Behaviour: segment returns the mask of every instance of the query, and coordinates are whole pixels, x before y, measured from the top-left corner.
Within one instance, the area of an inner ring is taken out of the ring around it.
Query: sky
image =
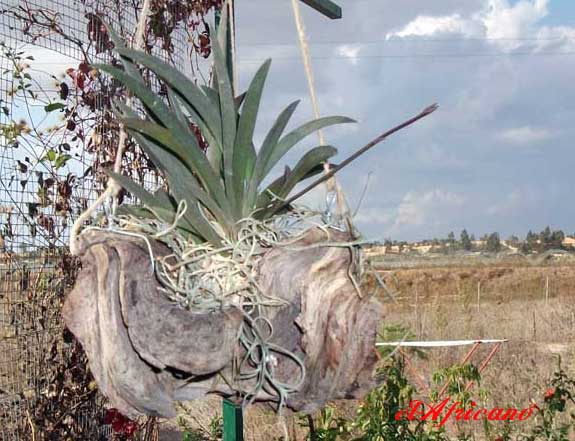
[[[418,113],[429,104],[438,103],[440,110],[371,150],[338,176],[360,231],[369,239],[417,240],[445,236],[452,230],[457,234],[464,228],[477,235],[498,231],[504,238],[512,234],[525,235],[528,230],[540,231],[546,226],[574,233],[575,206],[573,199],[575,160],[574,138],[575,90],[573,83],[575,64],[575,4],[569,0],[402,0],[338,0],[343,10],[343,19],[332,21],[301,4],[311,54],[321,116],[344,115],[356,119],[359,123],[325,130],[326,141],[339,149],[335,164],[387,129]],[[290,0],[248,0],[236,2],[237,64],[240,88],[245,88],[261,63],[268,57],[273,61],[261,108],[257,134],[260,140],[283,107],[295,99],[303,99],[294,119],[294,125],[313,118]],[[309,137],[285,162],[292,162],[307,149],[318,144],[317,137]],[[315,208],[324,206],[325,192],[321,189],[304,201]]]
[[[368,239],[416,240],[446,237],[452,230],[457,236],[463,228],[477,236],[497,231],[504,239],[512,234],[524,236],[528,230],[539,231],[548,226],[574,234],[575,205],[573,199],[575,92],[573,81],[575,69],[575,3],[571,0],[336,0],[343,10],[342,20],[329,20],[302,3],[300,7],[308,38],[321,116],[344,115],[358,120],[356,124],[330,128],[324,132],[327,142],[340,150],[333,162],[339,162],[379,134],[413,116],[432,103],[439,103],[438,111],[372,149],[338,175],[359,231]],[[314,118],[291,6],[291,0],[236,0],[236,65],[240,89],[244,90],[265,58],[273,59],[255,134],[258,145],[281,110],[296,98],[302,101],[292,121],[292,127]],[[36,57],[37,66],[58,74],[75,61],[31,45],[27,50]],[[320,141],[312,135],[290,153],[275,171],[276,175]],[[325,190],[321,188],[301,200],[314,209],[325,208]]]

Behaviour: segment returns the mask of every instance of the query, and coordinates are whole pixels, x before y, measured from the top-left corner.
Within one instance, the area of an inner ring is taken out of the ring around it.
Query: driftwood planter
[[[65,323],[81,342],[89,358],[90,367],[102,393],[110,400],[111,405],[130,417],[140,414],[170,417],[175,415],[174,402],[197,399],[208,393],[231,395],[233,391],[223,378],[231,378],[232,360],[241,348],[236,339],[243,319],[241,312],[233,307],[217,313],[200,314],[181,309],[158,291],[159,284],[153,273],[147,246],[143,240],[118,234],[89,231],[80,236],[82,267],[75,286],[68,296],[63,311]],[[268,309],[266,313],[274,327],[272,342],[293,352],[304,361],[307,371],[304,383],[298,391],[289,395],[287,405],[296,411],[312,412],[334,399],[360,398],[376,385],[373,372],[377,357],[374,343],[382,312],[381,304],[369,296],[359,297],[349,277],[351,254],[345,247],[321,247],[293,250],[279,247],[268,252],[261,262],[258,281],[263,290],[288,301],[286,306]],[[280,357],[274,370],[279,380],[292,381],[300,373],[294,361]],[[295,245],[306,245],[325,241],[324,232],[313,230]],[[168,253],[161,243],[153,242],[154,255]],[[344,236],[335,234],[330,240],[348,240]],[[257,401],[271,400],[271,396],[262,394]]]

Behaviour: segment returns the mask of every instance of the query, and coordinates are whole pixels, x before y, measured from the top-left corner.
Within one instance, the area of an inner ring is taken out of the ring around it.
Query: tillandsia
[[[326,145],[318,146],[307,151],[293,167],[286,167],[284,173],[275,180],[268,179],[269,174],[287,152],[307,136],[325,127],[354,121],[344,116],[331,116],[312,120],[285,134],[286,127],[299,102],[290,103],[279,115],[256,152],[253,137],[264,85],[272,60],[267,60],[258,70],[245,93],[235,98],[227,64],[227,17],[224,13],[218,31],[218,38],[213,43],[214,79],[212,87],[197,85],[176,69],[156,57],[127,47],[110,28],[109,33],[124,69],[108,65],[94,66],[118,80],[142,103],[146,118],[140,118],[137,112],[124,103],[116,101],[114,105],[115,112],[126,131],[132,136],[167,180],[169,191],[149,192],[126,177],[110,172],[111,178],[142,202],[140,207],[123,209],[138,217],[158,218],[170,225],[175,221],[181,201],[185,202],[185,212],[181,215],[176,227],[197,243],[209,242],[216,247],[236,238],[242,220],[248,218],[266,220],[278,213],[278,208],[298,183],[322,171],[322,164],[338,152],[334,147]],[[168,100],[167,104],[146,85],[137,65],[149,69],[165,85]],[[207,154],[202,153],[191,123],[198,128],[208,144]],[[272,182],[263,188],[264,182]]]
[[[431,106],[409,120],[387,131],[295,194],[290,194],[299,183],[321,172],[326,162],[338,152],[333,146],[321,145],[308,150],[292,168],[286,167],[282,175],[273,180],[268,176],[289,151],[306,137],[326,127],[355,121],[342,115],[315,119],[283,134],[299,102],[293,102],[282,111],[257,150],[254,141],[254,133],[264,86],[271,64],[268,59],[258,70],[245,93],[235,97],[228,68],[227,49],[229,42],[226,8],[223,8],[217,38],[213,43],[214,76],[212,86],[199,86],[168,64],[149,54],[128,48],[110,28],[109,35],[124,68],[107,65],[94,66],[123,84],[131,95],[140,102],[139,112],[124,102],[114,101],[113,109],[124,129],[139,145],[166,180],[168,190],[149,191],[121,174],[109,172],[110,178],[140,201],[138,206],[120,206],[110,219],[113,231],[162,241],[172,253],[156,259],[150,247],[152,266],[166,296],[181,307],[196,312],[213,312],[228,308],[238,308],[244,316],[237,340],[239,351],[233,355],[232,378],[225,381],[248,402],[263,397],[277,401],[281,410],[289,394],[301,389],[306,376],[305,359],[276,344],[268,307],[282,306],[287,301],[261,289],[258,283],[258,272],[263,256],[272,248],[349,247],[352,255],[347,274],[358,292],[359,288],[354,278],[356,263],[355,242],[330,241],[332,229],[322,221],[314,222],[313,216],[290,203],[327,179],[387,137],[433,112],[436,107]],[[161,83],[167,99],[155,93],[145,82],[140,72],[140,68],[149,69]],[[279,379],[275,369],[288,359],[288,365],[298,367],[299,373],[286,380]],[[325,233],[316,235],[318,243],[296,246],[303,233],[313,230]],[[205,154],[196,136],[198,129],[208,147]]]
[[[275,246],[292,244],[306,229],[318,227],[326,232],[326,241],[330,235],[325,224],[313,220],[313,215],[284,203],[298,183],[321,172],[326,161],[338,152],[333,146],[318,146],[307,151],[292,168],[286,167],[284,173],[275,180],[269,178],[271,171],[293,147],[309,135],[325,127],[355,121],[342,116],[325,117],[308,122],[285,134],[285,129],[299,102],[290,103],[279,115],[257,151],[253,138],[265,81],[272,63],[269,59],[258,70],[245,93],[235,97],[227,64],[227,14],[223,12],[218,30],[218,38],[213,42],[214,80],[211,87],[197,85],[176,69],[154,56],[128,48],[113,30],[109,28],[109,35],[124,67],[94,65],[123,84],[131,95],[140,101],[144,117],[128,104],[118,101],[113,102],[113,109],[124,129],[139,145],[166,180],[168,190],[150,192],[127,177],[110,171],[109,177],[140,201],[138,206],[121,205],[110,218],[116,230],[162,241],[172,253],[159,259],[151,256],[156,275],[165,295],[183,308],[199,312],[214,311],[231,306],[239,308],[245,316],[238,342],[243,349],[237,356],[233,376],[228,382],[250,402],[262,393],[275,397],[281,410],[289,393],[298,390],[305,377],[305,365],[296,355],[272,342],[273,328],[265,313],[265,308],[284,305],[285,301],[261,290],[257,282],[257,269],[264,252]],[[276,360],[288,357],[300,368],[300,374],[291,382],[279,381],[272,370]],[[152,72],[162,84],[167,96],[167,102],[146,84],[140,72],[140,66]],[[208,147],[204,154],[195,134],[198,128]]]

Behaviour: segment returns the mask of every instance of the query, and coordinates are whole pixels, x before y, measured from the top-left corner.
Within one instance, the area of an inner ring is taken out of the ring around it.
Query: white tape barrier
[[[439,341],[406,341],[386,342],[382,342],[376,343],[376,346],[393,346],[395,347],[399,346],[408,347],[446,347],[459,346],[472,345],[478,343],[483,343],[487,344],[500,343],[507,342],[507,339],[483,339],[481,340],[461,340]]]

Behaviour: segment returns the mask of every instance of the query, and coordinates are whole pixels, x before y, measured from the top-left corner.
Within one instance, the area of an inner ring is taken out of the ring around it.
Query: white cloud
[[[553,47],[560,48],[565,51],[571,51],[575,49],[575,27],[561,26],[555,26],[551,27],[547,26],[543,26],[538,30],[536,35],[539,40],[535,47],[536,50],[549,49]]]
[[[418,16],[399,31],[392,32],[387,34],[387,38],[398,37],[402,38],[407,37],[418,37],[429,36],[437,34],[458,34],[469,35],[475,33],[476,29],[476,25],[470,20],[463,19],[458,13],[446,16]]]
[[[483,9],[471,12],[466,16],[456,14],[435,16],[423,15],[418,16],[403,27],[387,34],[387,38],[427,37],[445,34],[459,35],[468,38],[485,38],[492,44],[504,50],[512,50],[528,45],[534,48],[546,47],[559,39],[565,39],[563,43],[567,42],[575,36],[575,28],[565,26],[547,27],[537,27],[538,23],[548,15],[549,0],[521,0],[513,4],[508,0],[484,0]],[[522,41],[523,38],[532,39],[532,41]]]
[[[358,45],[349,45],[345,44],[347,45],[342,45],[337,48],[337,51],[338,55],[348,58],[350,58],[353,64],[357,64],[358,61],[357,58],[361,49],[362,48]]]
[[[460,208],[466,202],[466,198],[459,194],[441,189],[434,189],[426,192],[409,192],[405,195],[398,208],[397,216],[394,223],[392,230],[397,231],[405,227],[430,226],[449,222],[445,215],[450,212],[455,208]]]
[[[548,129],[529,126],[520,127],[507,129],[500,133],[499,137],[506,142],[515,145],[525,146],[543,142],[551,139],[555,136],[554,132]]]
[[[534,25],[548,14],[547,6],[550,0],[522,0],[511,6],[508,0],[488,0],[487,8],[485,12],[476,16],[482,23],[485,26],[487,38],[519,38],[523,37],[529,33]]]

